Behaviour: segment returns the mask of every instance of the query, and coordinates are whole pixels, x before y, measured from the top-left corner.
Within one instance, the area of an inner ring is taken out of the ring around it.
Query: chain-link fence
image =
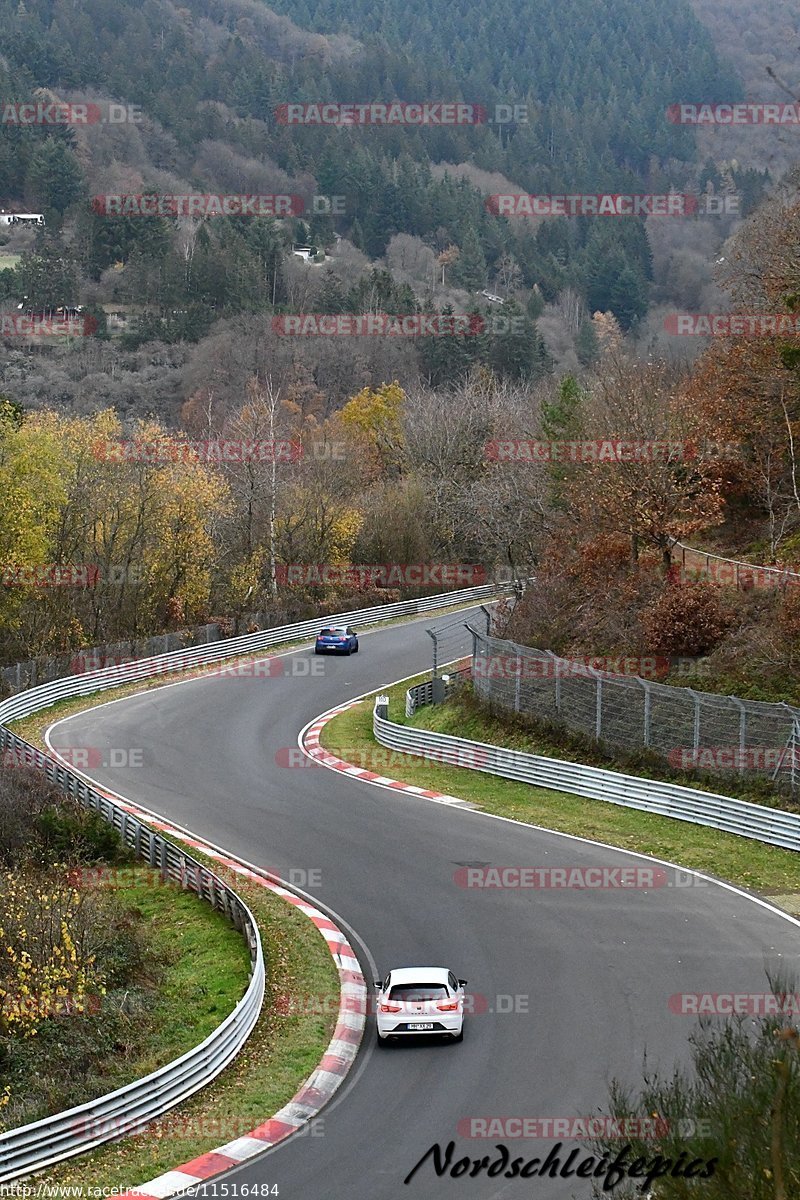
[[[561,659],[549,652],[488,636],[481,628],[469,625],[474,641],[472,676],[476,695],[500,708],[552,722],[568,730],[591,738],[613,750],[634,753],[643,749],[656,753],[678,769],[772,780],[778,787],[795,792],[800,788],[800,710],[786,704],[751,701],[661,684],[640,676],[597,670],[580,660]]]

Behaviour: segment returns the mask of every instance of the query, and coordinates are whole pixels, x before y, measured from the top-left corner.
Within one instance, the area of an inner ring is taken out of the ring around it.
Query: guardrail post
[[[425,632],[432,638],[433,644],[432,671],[431,679],[435,679],[437,676],[438,664],[437,657],[438,645],[436,632],[432,630],[428,629]]]

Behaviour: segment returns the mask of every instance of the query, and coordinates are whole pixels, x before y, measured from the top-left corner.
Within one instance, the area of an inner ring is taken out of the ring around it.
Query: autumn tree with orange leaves
[[[795,556],[800,533],[800,340],[796,336],[724,337],[713,343],[699,361],[683,398],[686,421],[699,440],[739,443],[740,451],[719,478],[722,494],[736,517],[765,519],[771,562]],[[800,203],[779,196],[758,208],[734,241],[723,283],[735,301],[736,311],[749,314],[800,314]]]
[[[615,457],[608,455],[579,463],[568,475],[568,519],[582,540],[586,533],[624,536],[628,542],[631,560],[636,563],[642,549],[656,549],[667,567],[673,542],[719,522],[723,507],[716,466],[690,439],[680,402],[683,381],[673,368],[661,362],[639,363],[616,351],[604,360],[583,404],[583,438],[588,442],[624,442],[633,448]]]

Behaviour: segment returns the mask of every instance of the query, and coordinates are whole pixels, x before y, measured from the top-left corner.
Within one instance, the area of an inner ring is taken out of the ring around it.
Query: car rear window
[[[439,999],[448,997],[448,992],[445,985],[436,983],[432,984],[406,984],[393,986],[390,995],[390,999],[406,1002],[420,1002]]]
[[[345,635],[345,628],[330,627],[328,628],[323,628],[321,631],[320,636],[327,635]]]

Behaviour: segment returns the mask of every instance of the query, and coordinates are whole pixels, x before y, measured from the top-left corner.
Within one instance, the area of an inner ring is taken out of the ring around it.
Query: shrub
[[[665,655],[697,657],[709,654],[733,625],[733,616],[725,606],[718,587],[705,581],[688,584],[669,582],[661,593],[642,613],[642,625],[648,649],[652,652]]]
[[[0,864],[79,862],[104,861],[114,863],[128,860],[130,855],[111,826],[98,815],[85,809],[74,799],[66,796],[51,785],[40,772],[20,765],[10,756],[5,765],[0,765]]]

